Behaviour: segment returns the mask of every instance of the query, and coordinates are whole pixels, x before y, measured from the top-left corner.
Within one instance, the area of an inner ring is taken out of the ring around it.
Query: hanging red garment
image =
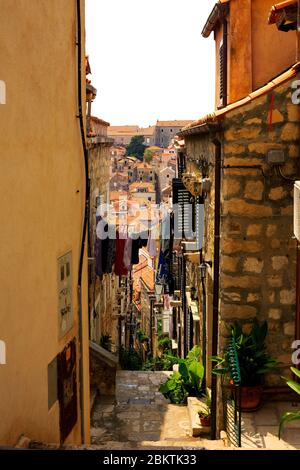
[[[124,264],[124,253],[126,241],[127,239],[123,237],[120,238],[120,236],[119,232],[117,232],[116,245],[116,252],[115,265],[114,270],[116,275],[122,276],[126,276],[128,274],[128,270]]]

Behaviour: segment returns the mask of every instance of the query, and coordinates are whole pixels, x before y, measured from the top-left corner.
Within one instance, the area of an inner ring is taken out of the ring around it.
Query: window
[[[164,131],[162,128],[161,130],[162,134]]]
[[[170,130],[171,134],[173,131],[171,128]]]
[[[223,38],[220,44],[219,52],[220,84],[220,91],[219,89],[220,97],[219,95],[220,101],[220,107],[225,107],[227,104],[227,23],[225,20],[223,27],[224,28],[223,33]]]

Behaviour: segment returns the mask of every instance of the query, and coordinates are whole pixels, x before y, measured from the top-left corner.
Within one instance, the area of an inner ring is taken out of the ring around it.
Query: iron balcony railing
[[[223,408],[224,424],[227,435],[230,442],[234,447],[241,447],[241,376],[237,352],[234,340],[234,338],[230,338],[227,349],[228,353],[229,373],[223,376],[222,377],[222,392]]]

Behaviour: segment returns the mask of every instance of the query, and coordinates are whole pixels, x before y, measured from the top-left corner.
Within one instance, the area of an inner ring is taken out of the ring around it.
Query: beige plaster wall
[[[77,111],[76,54],[75,38],[76,30],[76,2],[68,0],[6,0],[1,3],[0,27],[1,57],[1,80],[5,81],[7,89],[6,104],[0,106],[0,133],[1,167],[0,175],[1,209],[0,291],[1,295],[0,316],[0,338],[7,343],[7,364],[0,367],[0,444],[13,444],[22,432],[34,439],[52,442],[59,442],[59,417],[58,402],[48,411],[47,365],[64,347],[69,340],[78,336],[77,295],[77,277],[84,205],[84,168]],[[57,258],[72,249],[72,297],[74,316],[74,325],[72,330],[58,341],[58,315]],[[86,440],[89,441],[89,420],[87,294],[86,257],[84,263],[83,288],[84,348],[85,422]],[[69,436],[68,442],[80,442],[80,419]],[[84,12],[81,24],[84,29]]]

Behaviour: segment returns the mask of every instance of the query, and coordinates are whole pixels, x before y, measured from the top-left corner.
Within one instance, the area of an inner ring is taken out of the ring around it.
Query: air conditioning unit
[[[294,234],[298,241],[300,241],[300,181],[296,181],[294,187]]]

